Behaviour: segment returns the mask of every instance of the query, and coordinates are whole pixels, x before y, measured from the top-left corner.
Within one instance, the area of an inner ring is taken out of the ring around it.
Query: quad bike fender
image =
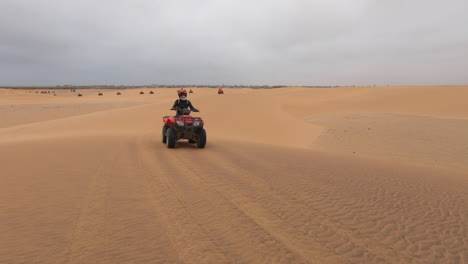
[[[166,125],[171,126],[176,122],[175,117],[171,116],[165,116],[164,118],[163,116],[163,121]]]

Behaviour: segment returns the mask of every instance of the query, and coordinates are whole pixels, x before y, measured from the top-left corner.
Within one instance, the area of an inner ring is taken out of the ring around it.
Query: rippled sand
[[[57,96],[20,90],[0,89],[0,263],[468,263],[468,86],[436,86],[432,87],[360,87],[316,89],[295,87],[269,90],[225,89],[225,95],[217,95],[214,89],[195,88],[189,97],[206,121],[208,144],[203,150],[185,142],[178,142],[175,149],[168,149],[161,142],[162,116],[167,115],[176,95],[175,89],[153,89],[156,93],[139,95],[139,90],[125,90],[118,97],[115,90],[102,90],[104,96],[97,96],[98,90],[84,90],[82,98],[69,91],[56,91]]]

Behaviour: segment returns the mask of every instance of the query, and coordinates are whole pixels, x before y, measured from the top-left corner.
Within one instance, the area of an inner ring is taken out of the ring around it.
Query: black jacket
[[[182,115],[182,109],[186,108],[190,108],[191,111],[196,110],[196,109],[189,100],[181,100],[179,99],[175,101],[173,107],[171,108],[176,109],[177,109],[177,115]]]

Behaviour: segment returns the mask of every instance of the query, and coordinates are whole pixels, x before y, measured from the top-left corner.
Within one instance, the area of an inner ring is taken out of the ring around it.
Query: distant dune
[[[162,116],[173,114],[169,111],[176,97],[176,89],[147,88],[120,90],[121,96],[113,89],[60,90],[44,94],[25,89],[0,89],[0,263],[468,263],[468,86],[346,87],[324,88],[294,87],[271,89],[225,89],[225,95],[219,95],[212,88],[195,88],[189,98],[205,120],[208,137],[206,149],[199,149],[186,142],[178,142],[175,149],[168,149],[161,142]]]

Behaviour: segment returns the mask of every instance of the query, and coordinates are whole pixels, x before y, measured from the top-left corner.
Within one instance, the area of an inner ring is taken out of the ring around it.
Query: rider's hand
[[[176,108],[172,108],[169,110],[178,110]]]

